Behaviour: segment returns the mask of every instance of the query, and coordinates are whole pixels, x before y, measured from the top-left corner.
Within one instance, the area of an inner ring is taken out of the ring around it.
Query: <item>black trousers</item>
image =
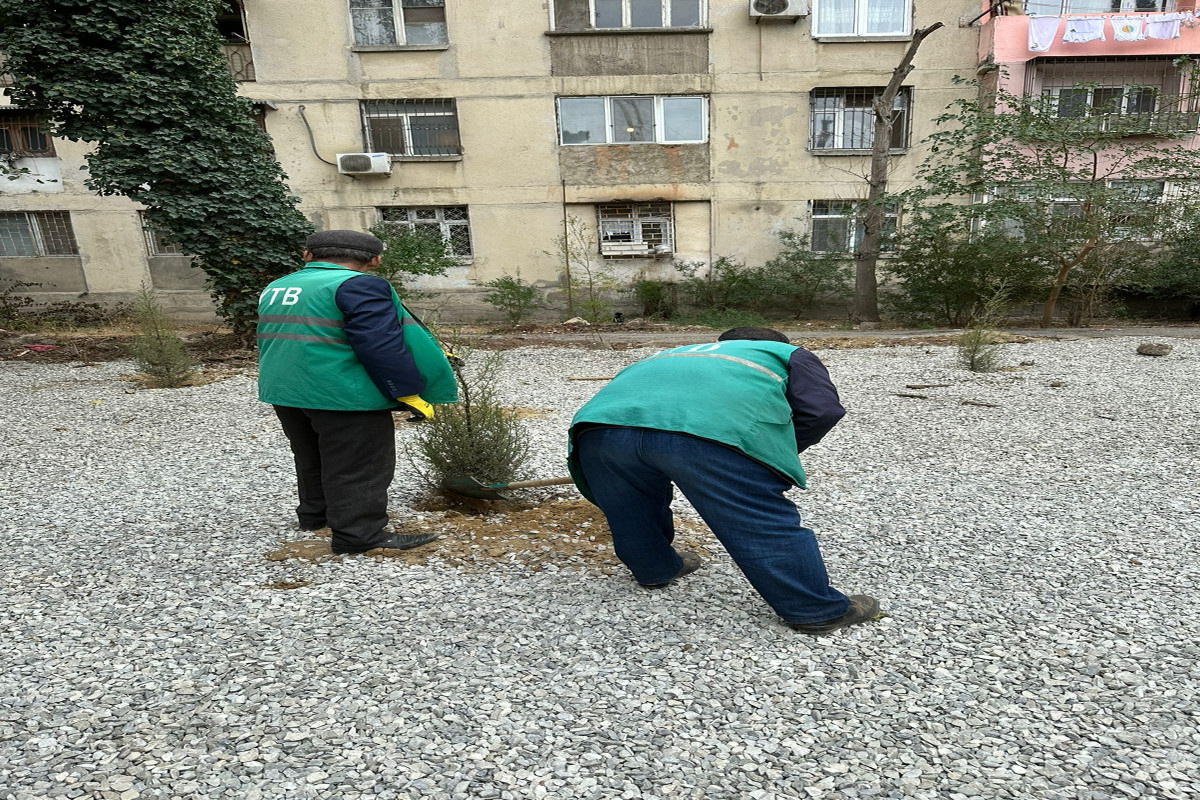
[[[359,552],[371,549],[390,536],[387,493],[394,476],[396,458],[393,416],[390,411],[335,411],[273,406],[294,454],[299,500],[297,514],[301,529],[315,530],[328,525],[332,531],[332,546],[335,552]]]

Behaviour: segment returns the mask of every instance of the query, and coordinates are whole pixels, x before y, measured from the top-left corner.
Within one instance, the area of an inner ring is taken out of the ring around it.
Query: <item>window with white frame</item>
[[[812,204],[810,250],[816,252],[852,252],[860,246],[865,232],[861,219],[861,202],[851,200],[814,200]],[[888,241],[896,231],[899,213],[895,207],[885,208],[884,237],[881,249],[886,250],[890,249]]]
[[[371,152],[388,153],[397,157],[444,157],[461,155],[462,151],[455,103],[454,99],[422,99],[418,100],[367,100],[361,102],[367,146]]]
[[[600,246],[601,255],[610,258],[624,258],[655,256],[670,254],[674,249],[674,238],[671,203],[611,203],[597,206]]]
[[[1051,100],[1056,116],[1060,118],[1076,118],[1110,114],[1128,115],[1143,114],[1153,114],[1156,110],[1160,91],[1157,87],[1141,86],[1081,86],[1046,88],[1042,95]]]
[[[591,17],[594,28],[641,28],[702,27],[704,23],[705,0],[591,0]]]
[[[184,253],[181,246],[167,238],[165,234],[153,227],[146,218],[143,211],[140,215],[148,254],[150,257],[169,256],[182,256]]]
[[[0,213],[0,257],[41,257],[72,256],[80,254],[68,211],[62,211]]]
[[[816,150],[865,150],[872,148],[875,121],[873,109],[875,98],[883,91],[882,87],[866,88],[821,88],[813,90],[811,97],[811,149]],[[894,112],[890,148],[902,149],[908,146],[910,89],[903,86],[894,101]]]
[[[911,0],[814,0],[813,23],[813,37],[868,38],[886,36],[905,36],[911,34]]]
[[[450,255],[466,263],[474,257],[469,226],[468,206],[396,207],[378,207],[379,219],[384,228],[394,231],[422,232],[440,237],[446,244]]]
[[[394,45],[435,45],[448,43],[445,9],[445,0],[348,0],[355,44],[365,46]]]
[[[610,96],[606,97],[563,97],[558,99],[560,143],[566,145],[648,143],[701,143],[707,141],[707,100],[701,96]]]

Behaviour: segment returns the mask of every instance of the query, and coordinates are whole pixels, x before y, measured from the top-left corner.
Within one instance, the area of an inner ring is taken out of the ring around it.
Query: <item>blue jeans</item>
[[[846,596],[831,586],[813,531],[803,526],[795,505],[783,495],[792,485],[769,468],[731,448],[702,439],[665,431],[637,428],[603,427],[581,432],[575,445],[583,474],[612,531],[616,554],[641,585],[668,582],[683,564],[673,547],[674,529],[670,506],[674,485],[680,489],[717,537],[754,588],[786,623],[820,623],[844,615],[850,606]]]

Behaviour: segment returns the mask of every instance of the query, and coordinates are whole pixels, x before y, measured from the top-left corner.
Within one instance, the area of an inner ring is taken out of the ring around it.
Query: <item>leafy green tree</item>
[[[516,325],[528,319],[541,304],[538,290],[518,276],[505,275],[484,284],[491,291],[483,297],[483,301],[492,305],[504,313],[505,322]]]
[[[265,284],[299,267],[302,241],[311,228],[284,183],[285,176],[270,151],[270,141],[252,118],[250,102],[237,96],[214,22],[221,0],[0,0],[0,48],[16,84],[6,90],[15,104],[47,113],[56,136],[95,144],[87,158],[89,187],[102,195],[122,195],[147,206],[146,221],[182,247],[205,273],[218,310],[240,335],[247,336],[255,316],[258,295]]]
[[[780,253],[756,270],[762,291],[759,306],[785,306],[798,317],[805,311],[819,302],[843,299],[851,294],[851,263],[843,253],[830,253],[814,252],[810,249],[808,236],[789,230],[782,230],[777,235],[782,246]]]
[[[1042,328],[1051,325],[1057,303],[1069,281],[1089,264],[1112,264],[1120,252],[1160,238],[1165,224],[1178,212],[1188,193],[1164,194],[1164,186],[1194,186],[1200,178],[1200,151],[1178,147],[1175,141],[1196,135],[1196,114],[1178,111],[1194,106],[1194,89],[1168,97],[1157,88],[1158,111],[1152,114],[1123,114],[1119,108],[1098,108],[1081,115],[1061,114],[1055,96],[1026,97],[959,79],[959,83],[979,87],[978,97],[960,100],[937,120],[941,128],[927,140],[931,156],[919,167],[920,186],[900,195],[910,207],[909,221],[919,227],[953,227],[960,231],[997,230],[1022,243],[1029,256],[1046,260],[1052,266],[1041,319]],[[1179,85],[1195,87],[1196,67],[1187,58],[1176,60],[1175,69],[1192,77]]]
[[[436,233],[383,222],[370,230],[384,242],[385,249],[381,256],[380,265],[374,272],[389,281],[403,301],[430,296],[412,288],[407,283],[414,277],[424,275],[445,275],[449,268],[461,264],[450,252],[448,242]]]

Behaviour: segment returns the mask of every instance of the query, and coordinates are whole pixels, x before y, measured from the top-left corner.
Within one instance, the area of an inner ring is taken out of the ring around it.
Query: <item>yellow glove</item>
[[[463,360],[461,357],[448,350],[444,350],[443,353],[449,363],[454,367],[462,366]]]
[[[413,422],[417,422],[425,420],[431,420],[434,416],[434,406],[424,400],[418,395],[413,395],[404,397],[397,398],[404,408],[409,411],[411,415],[408,421]]]

